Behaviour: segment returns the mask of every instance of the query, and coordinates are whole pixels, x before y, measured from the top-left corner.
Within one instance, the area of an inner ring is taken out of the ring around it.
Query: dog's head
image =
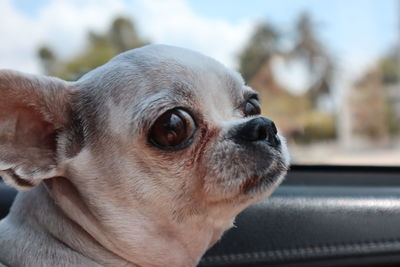
[[[77,205],[84,213],[88,212],[106,229],[122,240],[139,234],[140,228],[170,229],[194,218],[202,218],[203,222],[227,227],[233,217],[245,207],[270,194],[283,178],[288,166],[288,157],[285,144],[272,121],[260,116],[260,106],[257,93],[247,86],[239,75],[212,59],[191,51],[162,45],[153,45],[120,54],[109,62],[85,75],[78,82],[68,83],[54,78],[34,77],[8,71],[0,72],[0,88],[2,92],[0,117],[1,165],[5,181],[19,188],[28,189],[44,180],[61,204],[70,194],[82,200]],[[62,179],[63,186],[56,185]]]

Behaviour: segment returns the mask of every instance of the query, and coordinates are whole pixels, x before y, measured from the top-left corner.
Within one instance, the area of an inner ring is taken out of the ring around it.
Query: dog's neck
[[[104,248],[77,224],[64,215],[51,196],[43,183],[30,191],[25,192],[21,192],[17,195],[9,215],[0,224],[0,262],[3,261],[6,265],[13,266],[55,266],[62,262],[69,266],[97,266],[101,265],[108,266],[130,266],[127,262]],[[20,251],[24,251],[23,255]]]
[[[218,239],[226,227],[214,228],[203,221],[195,220],[188,224],[183,224],[179,231],[173,232],[165,232],[161,229],[157,232],[144,230],[139,242],[148,239],[148,244],[135,244],[136,240],[130,240],[129,247],[146,248],[141,251],[126,251],[126,246],[113,243],[112,238],[106,231],[100,231],[101,227],[81,213],[83,225],[79,222],[79,218],[70,218],[71,209],[80,211],[81,207],[73,207],[82,203],[76,203],[76,196],[70,196],[74,201],[67,201],[53,192],[55,188],[61,186],[65,188],[65,180],[59,179],[54,179],[51,186],[47,187],[43,184],[30,191],[19,194],[9,217],[8,221],[16,227],[23,231],[29,231],[31,227],[36,228],[35,235],[42,235],[31,240],[45,239],[48,252],[59,257],[59,262],[67,262],[79,258],[78,262],[92,263],[96,263],[107,266],[133,266],[137,265],[144,266],[192,266],[196,264],[203,253]],[[43,249],[32,244],[30,248],[32,255],[41,255]],[[26,242],[25,238],[33,233],[26,233],[18,242]],[[66,247],[69,253],[63,252]],[[93,229],[88,232],[87,227]],[[156,263],[159,258],[160,264]],[[62,245],[64,249],[59,249]],[[10,253],[19,253],[15,251]]]

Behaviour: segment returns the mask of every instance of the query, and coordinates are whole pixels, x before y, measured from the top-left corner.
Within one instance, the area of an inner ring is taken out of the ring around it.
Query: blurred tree
[[[312,84],[307,93],[312,103],[316,108],[317,106],[319,98],[324,95],[330,95],[332,79],[334,70],[333,63],[325,48],[317,36],[313,21],[309,13],[305,12],[299,16],[296,28],[296,39],[294,48],[289,53],[289,58],[299,59],[302,60],[313,78]]]
[[[267,23],[262,23],[257,25],[254,32],[252,36],[243,50],[239,55],[239,70],[244,78],[248,83],[261,68],[266,66],[268,68],[270,61],[273,55],[279,53],[278,43],[279,39],[279,34],[277,30],[271,25]]]
[[[69,80],[76,80],[89,71],[105,63],[110,59],[117,54],[117,53],[111,44],[108,34],[103,35],[101,34],[97,34],[93,32],[88,32],[88,44],[86,48],[80,53],[69,60],[62,63],[62,71],[57,75],[63,78]]]
[[[117,52],[118,53],[125,51],[148,44],[148,42],[142,40],[137,32],[133,22],[123,17],[119,17],[113,21],[111,28],[109,32],[109,37],[112,44]]]
[[[382,83],[385,89],[387,96],[386,103],[387,101],[387,108],[389,128],[390,133],[393,137],[400,133],[400,89],[399,91],[400,83],[400,70],[399,47],[394,47],[396,48],[391,50],[379,61],[378,65],[382,74]]]
[[[350,96],[347,100],[347,105],[351,114],[351,134],[360,137],[374,145],[385,145],[390,141],[389,137],[396,137],[400,130],[400,111],[399,68],[397,49],[394,49],[385,54],[372,68],[368,69],[362,77],[354,85],[350,92]]]
[[[57,63],[56,58],[53,51],[48,47],[46,46],[42,46],[39,50],[38,52],[40,60],[41,60],[43,68],[46,74],[49,75],[53,76],[57,75]]]
[[[389,85],[396,84],[399,82],[399,72],[400,74],[399,65],[399,61],[397,53],[397,49],[394,49],[388,53],[380,60],[379,65],[380,68],[382,72],[382,80],[385,85]]]
[[[114,56],[124,51],[142,46],[148,44],[148,42],[142,39],[138,34],[132,21],[122,17],[117,17],[112,23],[110,28],[106,33],[102,34],[91,32],[88,33],[88,39],[86,47],[76,55],[70,59],[66,60],[62,60],[56,57],[50,48],[46,46],[41,47],[38,52],[40,58],[43,66],[47,74],[59,77],[68,80],[75,80],[77,79],[89,71],[105,63]]]
[[[352,128],[354,134],[368,140],[370,143],[375,145],[384,144],[388,141],[389,128],[388,119],[388,114],[385,90],[382,83],[382,74],[379,69],[376,68],[369,71],[359,80],[355,83],[351,94],[348,100],[352,115]]]

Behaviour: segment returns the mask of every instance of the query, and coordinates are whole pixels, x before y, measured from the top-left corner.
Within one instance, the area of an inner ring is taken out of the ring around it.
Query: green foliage
[[[386,100],[386,110],[387,124],[388,130],[391,136],[397,136],[400,132],[400,114],[396,114],[395,103],[399,101],[397,95],[399,95],[398,91],[398,87],[400,82],[400,55],[397,49],[391,49],[378,63],[378,67],[381,73],[381,82],[386,88],[387,93]],[[394,96],[391,99],[390,95]],[[399,103],[396,104],[399,105]]]
[[[49,47],[45,47],[45,46],[40,48],[38,53],[41,60],[54,60],[55,56],[51,49]]]
[[[239,56],[239,71],[247,82],[251,80],[256,73],[262,66],[265,63],[275,54],[279,52],[278,49],[278,42],[279,36],[278,32],[272,25],[266,24],[260,24],[256,27],[253,35],[244,49]]]
[[[332,140],[337,138],[335,117],[331,114],[325,113],[314,110],[303,114],[300,119],[303,128],[301,132],[297,132],[294,136],[294,140],[298,143],[309,143],[319,141],[323,141]]]
[[[57,58],[51,50],[46,45],[39,49],[38,53],[47,74],[59,77],[68,80],[75,80],[77,79],[89,71],[105,63],[118,54],[124,51],[146,45],[148,42],[141,39],[138,34],[132,21],[125,18],[119,17],[114,20],[110,28],[107,32],[102,34],[91,32],[88,33],[88,38],[86,47],[76,55],[70,59],[66,60],[61,60]]]
[[[319,61],[326,56],[325,48],[319,40],[316,31],[313,21],[312,17],[307,13],[302,13],[299,17],[297,22],[295,36],[295,45],[293,49],[289,52],[292,56],[300,58],[305,61],[307,67],[313,72],[319,65]]]
[[[113,47],[116,51],[118,53],[146,45],[149,42],[141,40],[137,32],[133,22],[125,18],[119,17],[114,20],[110,29],[108,38]]]
[[[334,115],[329,113],[316,110],[312,108],[312,104],[310,98],[307,94],[299,95],[285,94],[273,95],[274,94],[262,97],[261,102],[263,111],[263,115],[269,117],[274,120],[286,137],[296,142],[302,144],[310,143],[316,141],[323,141],[335,139],[337,137],[336,128],[336,119]]]
[[[328,54],[327,50],[319,39],[317,34],[316,27],[310,14],[305,12],[299,15],[296,27],[295,47],[289,52],[290,57],[300,59],[304,62],[304,66],[315,76],[315,83],[311,85],[307,93],[313,105],[316,106],[319,98],[325,94],[330,94],[334,65],[332,60]]]
[[[388,101],[386,108],[386,111],[388,123],[389,132],[391,136],[395,136],[399,134],[400,132],[400,121],[399,114],[396,114],[394,107],[394,105],[392,102]]]
[[[385,56],[383,57],[379,64],[382,72],[382,77],[383,83],[387,85],[394,84],[398,83],[400,79],[399,80],[400,68],[399,70],[400,59],[397,58],[399,57],[396,53],[397,49],[389,53]]]

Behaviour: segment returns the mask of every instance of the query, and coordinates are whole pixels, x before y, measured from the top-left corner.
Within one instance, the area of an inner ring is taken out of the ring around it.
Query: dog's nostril
[[[256,140],[263,140],[267,138],[268,136],[268,132],[267,134],[268,129],[264,126],[266,125],[260,125],[260,124],[255,126],[255,130],[253,131],[254,137],[253,135],[251,139]]]
[[[278,134],[272,134],[268,136],[268,141],[270,144],[274,146],[278,146],[280,144],[280,140],[277,135]]]
[[[253,142],[254,141],[262,141],[264,140],[275,146],[279,144],[279,139],[277,136],[277,130],[275,124],[271,120],[264,118],[260,117],[251,120],[242,125],[238,130],[237,136],[240,140]]]

